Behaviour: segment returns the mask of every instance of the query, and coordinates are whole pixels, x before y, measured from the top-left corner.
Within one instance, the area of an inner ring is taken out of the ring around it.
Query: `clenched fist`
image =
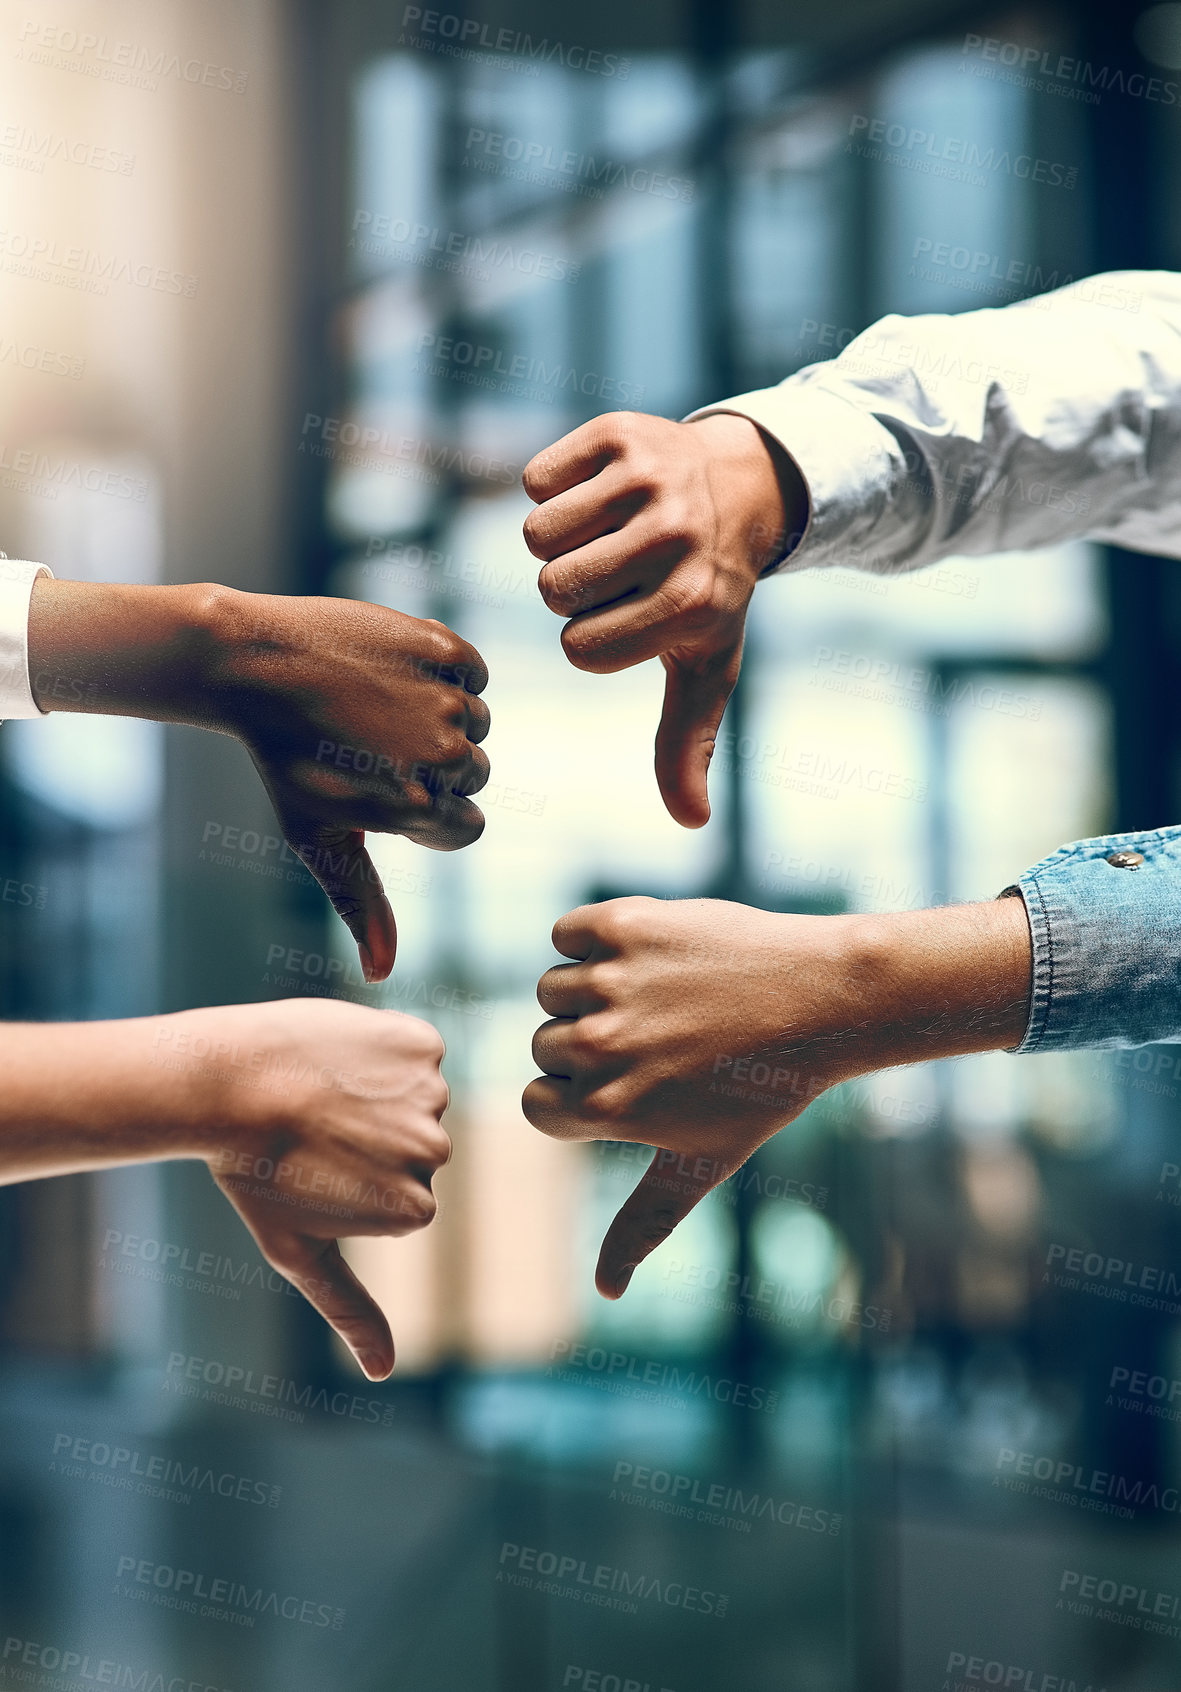
[[[739,675],[748,602],[760,573],[784,551],[804,525],[807,501],[800,475],[786,454],[747,418],[717,413],[688,423],[620,411],[595,418],[537,455],[524,469],[524,488],[537,505],[523,526],[527,546],[544,563],[538,586],[549,609],[568,619],[561,640],[570,662],[585,670],[607,674],[659,656],[667,673],[664,704],[656,742],[656,774],[662,797],[673,818],[690,828],[708,821],[707,772],[724,708]]]
[[[331,1001],[292,1000],[187,1013],[187,1018],[160,1018],[155,1036],[157,1053],[187,1064],[203,1104],[202,1152],[218,1184],[247,1224],[268,1262],[286,1275],[349,1345],[369,1378],[383,1379],[394,1366],[394,1345],[385,1316],[340,1255],[338,1237],[402,1235],[424,1227],[436,1213],[431,1177],[450,1157],[451,1143],[440,1122],[450,1094],[440,1072],[444,1043],[432,1026],[414,1017]]]
[[[554,925],[554,945],[570,961],[543,974],[536,996],[549,1017],[534,1037],[533,1056],[544,1074],[526,1088],[522,1107],[533,1126],[556,1138],[622,1140],[655,1146],[659,1153],[610,1226],[595,1275],[601,1294],[619,1297],[636,1267],[710,1190],[735,1172],[762,1143],[832,1085],[876,1069],[936,1057],[1017,1045],[1025,1032],[1032,950],[1021,898],[884,917],[779,915],[721,901],[626,898],[574,910]]]
[[[0,1061],[6,1080],[0,1095],[0,1183],[160,1159],[202,1159],[247,1224],[267,1260],[293,1283],[338,1332],[371,1378],[382,1379],[393,1369],[394,1347],[386,1317],[346,1264],[336,1243],[339,1237],[404,1234],[428,1224],[435,1212],[431,1177],[450,1155],[450,1140],[440,1124],[449,1094],[440,1072],[443,1042],[431,1025],[405,1015],[321,999],[203,1008],[169,1015],[80,1024],[0,1025]]]
[[[211,728],[235,736],[246,746],[268,791],[286,839],[322,886],[355,938],[367,979],[380,981],[391,973],[396,947],[395,920],[364,842],[365,831],[396,833],[435,849],[452,850],[478,839],[485,820],[470,796],[486,784],[490,765],[480,745],[489,729],[489,711],[480,695],[489,678],[480,654],[445,626],[361,601],[241,593],[212,583],[164,588],[41,579],[33,587],[29,621],[30,678],[40,708],[136,716]]]
[[[350,601],[236,595],[225,619],[228,635],[213,666],[212,689],[221,726],[245,744],[269,793],[286,839],[321,885],[357,942],[366,977],[378,981],[391,973],[396,947],[395,920],[364,842],[365,831],[395,833],[440,851],[461,848],[481,836],[485,819],[471,798],[489,779],[489,760],[479,744],[489,731],[490,715],[481,695],[488,671],[476,650],[440,622],[418,620],[386,607]]]

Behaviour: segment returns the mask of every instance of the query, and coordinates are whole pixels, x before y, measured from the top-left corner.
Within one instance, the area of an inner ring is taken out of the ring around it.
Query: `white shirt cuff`
[[[892,469],[891,437],[865,409],[810,382],[789,379],[779,386],[754,391],[698,409],[686,421],[723,411],[746,416],[779,443],[798,468],[806,488],[809,509],[803,535],[781,562],[786,570],[837,564],[866,569],[881,568],[869,550],[875,527],[885,516]]]
[[[38,718],[42,713],[33,696],[28,664],[28,626],[31,595],[34,582],[42,574],[52,577],[52,572],[41,563],[0,558],[0,720]]]

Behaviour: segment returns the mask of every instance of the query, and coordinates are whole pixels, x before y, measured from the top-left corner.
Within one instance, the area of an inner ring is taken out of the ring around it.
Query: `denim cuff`
[[[1033,983],[1028,1026],[1016,1053],[1124,1047],[1181,1040],[1181,827],[1097,837],[1063,846],[1026,872],[1016,885],[1026,904],[1032,937]],[[1138,855],[1143,861],[1131,868],[1118,860],[1125,854]]]

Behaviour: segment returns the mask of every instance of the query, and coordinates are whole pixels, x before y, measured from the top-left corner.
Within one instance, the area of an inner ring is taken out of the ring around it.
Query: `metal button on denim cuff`
[[[1145,862],[1143,854],[1133,851],[1117,851],[1107,856],[1106,861],[1112,868],[1134,870],[1139,868]]]

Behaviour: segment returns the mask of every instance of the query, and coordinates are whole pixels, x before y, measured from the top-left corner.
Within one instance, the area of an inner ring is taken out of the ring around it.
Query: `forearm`
[[[1031,992],[1032,960],[1030,928],[1022,898],[1012,897],[981,903],[891,914],[833,919],[847,925],[844,962],[854,1026],[845,1030],[852,1074],[909,1063],[1020,1046],[1027,1027]]]
[[[209,1098],[191,1061],[182,1064],[175,1051],[178,1038],[198,1037],[191,1012],[178,1015],[81,1024],[0,1025],[0,1067],[5,1079],[0,1095],[0,1184],[64,1173],[156,1159],[198,1157],[223,1140],[226,1125],[205,1114]]]
[[[29,615],[29,679],[40,710],[120,715],[224,729],[224,706],[210,682],[225,642],[230,606],[242,596],[216,585],[155,586],[91,583],[41,577],[33,587]]]

